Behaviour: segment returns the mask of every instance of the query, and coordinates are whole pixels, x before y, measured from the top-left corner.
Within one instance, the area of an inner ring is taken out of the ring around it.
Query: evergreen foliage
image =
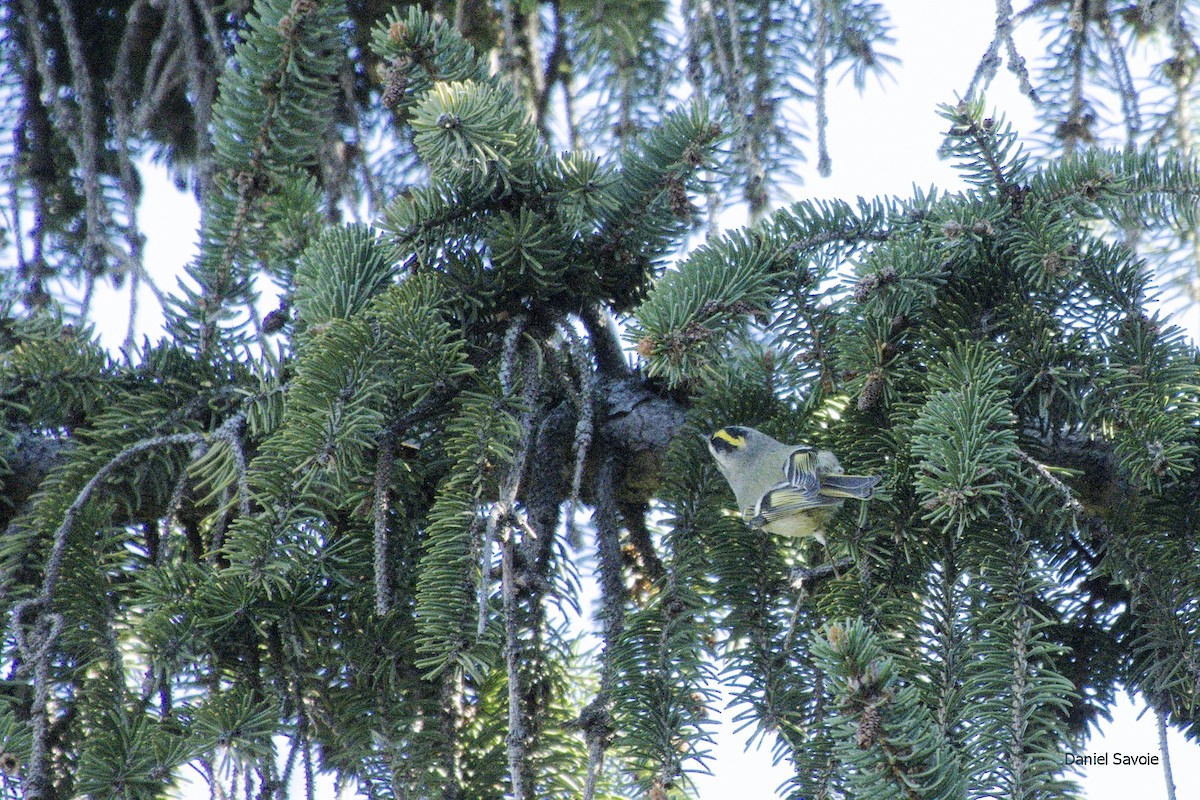
[[[857,82],[879,66],[889,30],[881,3],[684,4],[686,75],[700,101],[664,115],[656,93],[679,82],[664,54],[669,8],[643,1],[600,16],[581,6],[454,8],[454,26],[417,6],[390,11],[367,33],[363,9],[314,0],[256,0],[208,102],[199,72],[193,86],[204,143],[194,142],[204,215],[200,250],[169,306],[167,338],[110,356],[89,330],[38,299],[55,260],[26,263],[0,319],[1,611],[0,787],[28,799],[163,797],[190,766],[224,797],[282,797],[326,770],[370,798],[680,798],[706,768],[718,686],[732,689],[740,717],[794,766],[790,797],[1047,797],[1074,793],[1064,761],[1121,687],[1136,690],[1171,724],[1196,738],[1199,709],[1200,355],[1151,309],[1151,270],[1130,230],[1195,231],[1200,169],[1183,154],[1089,149],[1037,160],[976,94],[946,109],[946,149],[972,188],[883,201],[800,203],[769,214],[765,181],[796,154],[776,144],[795,133],[765,101],[799,85],[781,64],[812,70],[820,136],[827,70],[848,68]],[[871,501],[850,503],[832,520],[828,545],[782,540],[743,525],[700,437],[730,422],[835,450],[849,472],[883,476]],[[385,187],[376,227],[341,223],[327,149],[358,81],[370,81],[420,179]],[[572,70],[613,79],[596,107],[612,111],[614,155],[553,151],[549,91],[567,86],[566,121],[573,128]],[[695,200],[729,174],[758,220],[677,256],[701,220]],[[103,160],[64,126],[84,178],[83,230],[93,245],[114,234],[95,188]],[[51,26],[35,3],[4,12],[34,40],[52,29],[72,53],[82,28],[63,0]],[[23,114],[95,117],[94,73],[72,62],[73,96]],[[55,84],[44,43],[8,35],[4,58],[32,58],[43,85]],[[593,648],[578,636],[583,583],[594,573],[599,594]],[[1061,60],[1085,49],[1095,19],[1069,18]],[[346,74],[346,52],[370,43],[371,77]],[[281,307],[260,320],[262,279],[280,286]],[[1192,17],[1126,19],[1182,35]],[[113,118],[131,135],[128,99],[118,94]],[[41,177],[30,190],[39,204],[59,182]],[[471,42],[496,45],[496,72]],[[542,23],[556,41],[542,69]],[[200,11],[218,53],[222,27]]]

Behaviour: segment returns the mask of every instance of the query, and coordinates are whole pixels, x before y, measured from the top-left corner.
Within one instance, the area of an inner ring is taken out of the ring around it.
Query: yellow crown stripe
[[[727,442],[734,447],[742,447],[745,443],[745,436],[736,436],[729,432],[728,429],[722,429],[713,434],[713,439],[721,439]]]

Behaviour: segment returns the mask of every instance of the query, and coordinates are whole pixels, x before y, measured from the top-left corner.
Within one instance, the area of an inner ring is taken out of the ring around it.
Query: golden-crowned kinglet
[[[824,544],[822,526],[843,503],[845,498],[868,499],[881,476],[846,475],[832,452],[804,445],[787,445],[754,429],[741,426],[728,426],[717,431],[705,440],[708,448],[733,491],[743,518],[752,528],[762,528],[770,532],[790,536],[812,536]]]

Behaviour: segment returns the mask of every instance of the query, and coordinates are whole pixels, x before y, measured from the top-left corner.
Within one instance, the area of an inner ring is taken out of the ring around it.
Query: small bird
[[[705,439],[708,449],[734,492],[742,517],[751,528],[762,528],[770,532],[793,537],[812,536],[825,545],[822,527],[847,498],[868,499],[881,476],[846,475],[833,452],[805,445],[787,445],[751,427],[726,426]]]

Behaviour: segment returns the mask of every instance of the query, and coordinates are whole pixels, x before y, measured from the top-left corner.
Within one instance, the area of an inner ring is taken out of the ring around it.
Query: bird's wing
[[[789,483],[783,482],[774,486],[763,495],[751,520],[752,527],[764,527],[773,521],[812,509],[840,505],[843,501],[839,498],[825,496],[821,493],[804,491]]]
[[[810,509],[841,504],[842,500],[837,497],[825,495],[821,490],[821,477],[818,470],[816,449],[801,446],[792,451],[783,467],[784,480],[773,486],[762,496],[753,514],[748,516],[755,527],[761,527],[777,519]]]
[[[820,474],[817,457],[817,451],[810,447],[800,447],[793,450],[787,458],[783,467],[784,484],[791,486],[801,493],[815,497],[820,490]]]
[[[839,474],[832,475],[821,475],[819,493],[823,496],[837,498],[852,498],[866,500],[871,496],[873,488],[880,480],[881,476],[863,476]]]

